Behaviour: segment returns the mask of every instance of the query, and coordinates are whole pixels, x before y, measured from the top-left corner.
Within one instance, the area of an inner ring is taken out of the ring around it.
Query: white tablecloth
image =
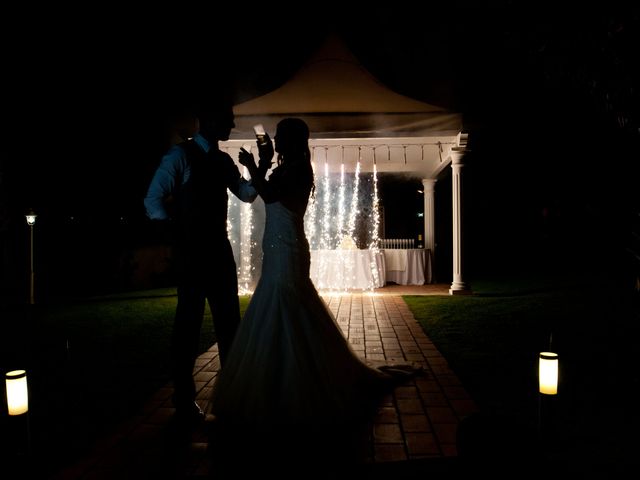
[[[385,257],[382,251],[362,250],[311,250],[311,256],[310,277],[318,290],[367,290],[384,286],[385,282]]]
[[[426,283],[431,283],[431,272],[430,251],[427,249],[383,249],[385,258],[386,270],[385,278],[387,282],[391,282],[403,285],[422,285]]]

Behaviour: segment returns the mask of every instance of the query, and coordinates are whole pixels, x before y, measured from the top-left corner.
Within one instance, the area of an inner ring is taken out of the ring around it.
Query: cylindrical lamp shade
[[[12,416],[24,414],[28,411],[28,397],[27,378],[25,370],[15,370],[6,373],[5,377],[7,402],[8,408],[8,414]]]
[[[34,225],[36,220],[37,215],[33,214],[30,214],[26,215],[26,220],[28,225]]]
[[[541,352],[539,355],[539,392],[548,395],[557,395],[558,377],[558,356],[556,353],[548,352]]]

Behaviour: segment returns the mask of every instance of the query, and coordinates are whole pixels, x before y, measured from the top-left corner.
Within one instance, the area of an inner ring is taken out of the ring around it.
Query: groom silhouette
[[[204,419],[205,414],[195,400],[196,394],[193,371],[198,352],[200,334],[206,299],[211,312],[218,344],[220,361],[222,366],[240,321],[236,264],[227,234],[227,189],[244,202],[253,202],[257,194],[251,183],[242,177],[237,166],[229,155],[219,149],[218,142],[228,140],[235,122],[231,102],[221,100],[202,109],[197,114],[198,131],[192,138],[171,147],[162,159],[150,183],[144,203],[148,218],[171,230],[178,285],[178,299],[172,335],[172,372],[174,388],[173,402],[178,420],[190,423]]]

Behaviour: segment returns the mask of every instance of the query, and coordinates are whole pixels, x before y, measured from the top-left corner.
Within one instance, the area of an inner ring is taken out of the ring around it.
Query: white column
[[[465,147],[454,147],[451,152],[452,160],[451,166],[452,170],[452,206],[453,242],[452,248],[453,254],[453,281],[449,290],[450,295],[471,293],[470,287],[463,279],[463,252],[462,217],[462,176],[463,158],[465,151]]]
[[[425,253],[431,257],[428,259],[428,265],[432,265],[432,261],[435,255],[435,184],[437,180],[433,179],[422,179],[424,204],[424,229],[423,234]],[[429,275],[431,284],[433,281],[433,277]]]

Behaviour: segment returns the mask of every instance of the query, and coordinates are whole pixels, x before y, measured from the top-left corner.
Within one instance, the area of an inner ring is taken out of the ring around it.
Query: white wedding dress
[[[330,427],[364,419],[369,416],[383,393],[387,392],[398,382],[394,376],[365,364],[350,347],[330,311],[318,293],[309,276],[310,254],[301,216],[291,211],[280,202],[266,203],[266,222],[263,240],[263,264],[261,277],[242,320],[229,355],[213,387],[211,411],[218,419],[254,429]]]

